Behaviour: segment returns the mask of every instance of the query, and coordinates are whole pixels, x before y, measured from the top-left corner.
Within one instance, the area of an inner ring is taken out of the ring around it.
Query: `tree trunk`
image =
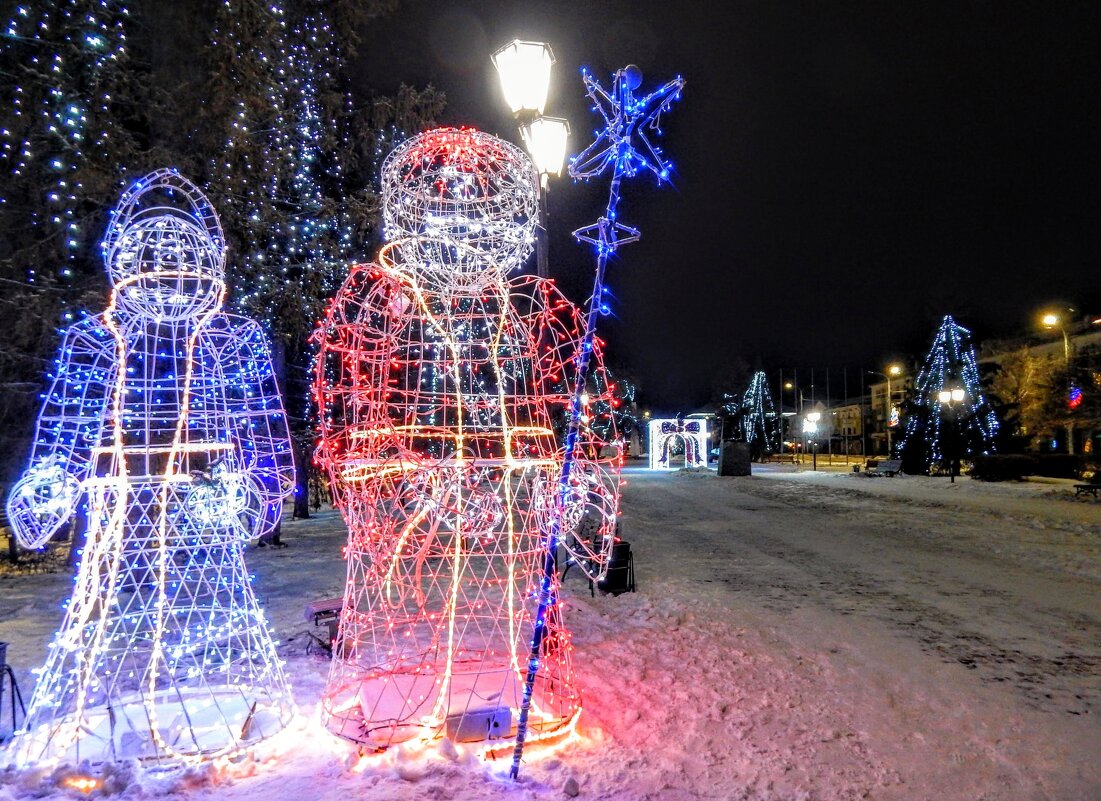
[[[309,507],[309,478],[311,466],[311,450],[296,445],[294,449],[296,476],[296,483],[293,501],[292,519],[307,519],[311,517]]]
[[[83,550],[87,540],[87,513],[83,503],[78,505],[78,509],[71,523],[70,532],[70,549],[68,559],[68,563],[71,568],[75,568],[79,561],[79,555]]]

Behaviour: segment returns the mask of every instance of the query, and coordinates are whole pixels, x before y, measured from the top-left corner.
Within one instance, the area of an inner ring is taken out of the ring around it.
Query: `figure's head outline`
[[[400,268],[414,275],[424,288],[443,292],[476,293],[501,280],[507,273],[520,267],[532,251],[538,219],[539,179],[531,159],[518,147],[489,134],[469,128],[438,128],[416,135],[395,148],[385,160],[382,170],[382,197],[386,240],[399,242]]]
[[[159,169],[135,181],[123,194],[112,216],[101,245],[107,271],[115,290],[118,306],[139,314],[165,320],[180,320],[201,315],[220,305],[224,291],[226,251],[224,235],[218,218],[208,199],[196,186],[173,169]]]

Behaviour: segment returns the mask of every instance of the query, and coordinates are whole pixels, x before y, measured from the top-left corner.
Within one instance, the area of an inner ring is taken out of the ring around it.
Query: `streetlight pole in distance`
[[[942,407],[947,406],[952,414],[952,454],[949,465],[950,480],[952,484],[958,470],[960,445],[959,446],[958,405],[964,400],[966,393],[962,388],[957,387],[950,390],[946,389],[942,390],[938,393],[938,400]]]
[[[1071,388],[1069,371],[1070,363],[1070,354],[1069,339],[1064,324],[1060,315],[1049,312],[1040,319],[1043,326],[1048,329],[1057,328],[1062,334],[1064,349],[1064,362],[1067,373],[1067,391],[1068,395],[1064,402],[1068,401]],[[1068,420],[1066,427],[1067,452],[1070,456],[1074,454],[1074,445],[1073,422]],[[1067,309],[1068,312],[1074,309]]]
[[[812,434],[812,470],[816,471],[817,443],[818,422],[821,416],[820,412],[816,411],[812,411],[807,414],[803,421],[804,441],[804,450],[806,446],[806,434]]]
[[[550,47],[547,43],[513,40],[493,53],[492,60],[497,71],[506,101],[513,115],[519,123],[521,136],[540,176],[539,197],[539,224],[536,229],[537,275],[542,278],[549,278],[547,226],[547,192],[549,175],[559,176],[564,165],[569,125],[566,119],[542,116],[549,88],[552,67],[555,61]]]
[[[1064,355],[1065,363],[1069,365],[1069,340],[1063,324],[1060,317],[1052,313],[1048,313],[1043,316],[1042,320],[1042,324],[1049,329],[1057,327],[1062,334],[1064,349]]]
[[[892,458],[891,422],[893,409],[893,397],[891,383],[891,376],[897,377],[902,374],[902,367],[897,364],[892,364],[887,367],[885,372],[869,370],[867,372],[871,374],[882,376],[886,379],[886,404],[885,427],[887,457]]]

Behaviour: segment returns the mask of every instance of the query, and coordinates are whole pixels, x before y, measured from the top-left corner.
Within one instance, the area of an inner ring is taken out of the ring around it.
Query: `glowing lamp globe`
[[[514,115],[542,115],[548,92],[552,66],[556,59],[547,43],[513,40],[495,52],[491,58],[498,72],[505,99]]]
[[[568,120],[560,118],[540,117],[521,127],[521,133],[538,173],[544,175],[560,176],[565,161],[567,142],[570,131]]]

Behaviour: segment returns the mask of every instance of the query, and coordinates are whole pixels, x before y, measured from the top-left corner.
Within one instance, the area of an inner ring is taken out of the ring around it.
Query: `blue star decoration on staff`
[[[649,137],[661,135],[660,118],[681,95],[685,80],[678,76],[650,94],[640,97],[635,94],[642,82],[642,74],[637,66],[629,65],[614,74],[611,93],[607,91],[585,70],[581,71],[588,95],[605,121],[605,128],[585,150],[570,160],[570,177],[583,180],[611,172],[610,193],[605,213],[596,224],[574,232],[575,239],[593,244],[597,253],[593,292],[589,300],[585,327],[575,358],[576,369],[558,487],[558,510],[545,540],[538,609],[536,613],[510,776],[517,779],[524,748],[535,678],[540,668],[541,648],[547,630],[546,621],[557,601],[554,585],[557,552],[562,515],[571,493],[571,477],[579,435],[582,403],[598,314],[608,314],[610,310],[605,302],[604,272],[609,258],[619,246],[637,240],[640,236],[638,229],[618,223],[616,217],[622,179],[648,170],[656,176],[659,185],[669,179],[672,167]]]
[[[587,148],[570,160],[569,171],[573,179],[586,180],[612,171],[612,185],[606,214],[596,224],[574,231],[575,239],[593,244],[601,254],[613,253],[620,245],[636,241],[640,235],[639,229],[619,223],[616,218],[620,180],[624,177],[635,177],[641,170],[655,174],[659,185],[670,178],[672,166],[649,136],[661,136],[661,117],[680,98],[685,82],[680,75],[647,95],[639,97],[635,94],[642,82],[642,73],[636,65],[629,65],[614,74],[611,92],[605,90],[587,70],[582,69],[582,77],[594,110],[602,116],[606,125]]]

